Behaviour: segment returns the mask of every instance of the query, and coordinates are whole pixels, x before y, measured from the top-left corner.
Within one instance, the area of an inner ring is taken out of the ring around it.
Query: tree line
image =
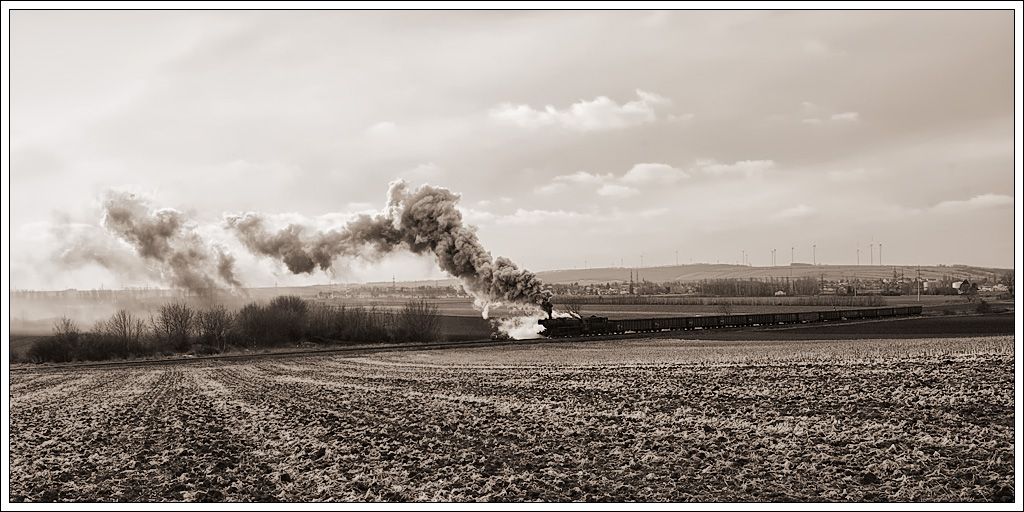
[[[311,302],[294,295],[276,297],[268,303],[248,303],[233,313],[221,304],[198,310],[181,301],[163,304],[154,315],[144,318],[126,309],[120,309],[88,330],[83,329],[73,318],[61,317],[53,322],[52,336],[38,340],[26,352],[29,362],[64,362],[138,358],[174,354],[208,355],[234,350],[259,349],[293,345],[304,342],[323,344],[348,343],[399,343],[441,340],[440,316],[437,306],[424,301],[409,301],[399,309],[336,306]]]

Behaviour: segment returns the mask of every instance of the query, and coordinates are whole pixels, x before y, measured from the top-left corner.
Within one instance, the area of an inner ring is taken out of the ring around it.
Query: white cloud
[[[730,175],[742,174],[748,177],[758,177],[763,175],[767,171],[775,168],[775,162],[771,160],[749,160],[741,161],[731,164],[723,164],[711,163],[707,160],[698,160],[698,166],[702,162],[706,163],[700,167],[702,171],[710,174],[723,176]]]
[[[465,222],[470,225],[478,225],[487,223],[499,217],[491,212],[469,208],[458,207],[458,209],[462,214]]]
[[[643,25],[653,27],[658,27],[666,24],[671,19],[671,12],[660,10],[658,11],[653,11],[643,19]]]
[[[611,184],[604,184],[598,189],[597,193],[602,196],[619,197],[628,197],[639,194],[639,190],[635,189],[636,188],[621,185]]]
[[[814,213],[815,209],[804,204],[799,204],[799,205],[782,210],[776,213],[773,217],[778,220],[786,220],[803,217],[807,216]]]
[[[681,114],[670,114],[666,117],[666,121],[671,122],[682,122],[691,120],[695,118],[695,114],[691,113],[685,113]]]
[[[855,121],[859,120],[859,114],[856,112],[845,112],[832,115],[830,120],[837,121]]]
[[[809,124],[819,125],[822,124],[822,120],[815,118],[809,118],[801,120],[802,123]]]
[[[346,211],[333,212],[312,216],[294,212],[272,213],[260,213],[265,222],[275,230],[291,225],[295,225],[314,230],[327,230],[340,228],[361,214],[373,214],[380,211],[369,203],[352,202],[345,204]],[[217,232],[224,233],[222,223],[212,224],[211,233]],[[204,229],[201,225],[198,229]]]
[[[549,126],[560,126],[564,128],[579,131],[591,131],[624,128],[656,121],[657,117],[655,110],[657,106],[669,104],[670,100],[657,94],[637,89],[638,100],[631,101],[621,105],[606,96],[600,96],[590,101],[583,100],[573,104],[567,110],[559,110],[548,104],[542,111],[527,105],[502,104],[490,111],[491,118],[500,121],[531,129]]]
[[[361,214],[374,214],[379,212],[378,208],[368,203],[361,203],[351,202],[346,205],[346,212],[333,212],[311,217],[295,214],[277,216],[265,214],[270,224],[280,228],[290,224],[297,224],[318,230],[326,230],[340,228]]]
[[[862,181],[867,178],[869,172],[862,168],[855,168],[857,169],[845,170],[833,170],[828,173],[830,179],[839,182],[847,182]]]
[[[566,188],[568,186],[563,182],[556,182],[538,187],[535,190],[536,193],[543,194],[552,194],[560,191]]]
[[[603,228],[615,225],[622,222],[630,222],[636,219],[654,219],[670,213],[670,209],[662,207],[628,212],[616,209],[603,213],[595,211],[585,212],[558,210],[532,209],[534,210],[518,209],[513,213],[501,216],[494,216],[490,214],[484,214],[490,219],[494,219],[496,224],[509,225],[550,225],[560,227],[586,225],[593,228]]]
[[[600,175],[589,173],[583,171],[579,171],[569,175],[561,175],[554,178],[554,182],[568,182],[584,184],[599,184],[613,179],[614,177],[612,173],[608,173],[604,175]]]
[[[264,178],[271,175],[292,176],[302,174],[302,170],[298,165],[276,161],[262,162],[252,162],[242,159],[238,159],[229,162],[223,166],[223,170],[204,170],[203,173],[224,172],[230,172],[235,177],[243,179],[255,177]]]
[[[820,41],[816,40],[805,40],[803,44],[803,48],[806,53],[816,55],[823,55],[829,53],[830,49],[826,44]]]
[[[564,190],[569,184],[584,185],[601,185],[597,191],[598,195],[613,197],[627,197],[639,194],[639,190],[626,184],[638,185],[647,184],[671,184],[689,178],[688,174],[684,171],[666,164],[656,163],[640,163],[635,165],[621,177],[616,177],[613,173],[597,174],[579,171],[572,174],[556,176],[551,183],[535,188],[535,192],[539,194],[550,194]]]
[[[363,130],[368,134],[375,135],[388,135],[397,132],[397,126],[395,123],[387,121],[381,121]]]
[[[845,56],[845,52],[837,49],[822,41],[814,39],[804,40],[802,47],[805,53],[809,55],[822,56]]]
[[[515,213],[497,218],[497,224],[530,225],[554,223],[563,223],[567,221],[575,221],[584,220],[590,217],[590,215],[576,212],[570,212],[562,210],[531,210],[517,209]]]
[[[376,209],[374,204],[367,202],[348,202],[345,208],[349,211],[359,211],[372,210]]]
[[[633,166],[620,180],[625,183],[652,183],[671,184],[690,177],[685,171],[678,169],[666,164],[654,163],[641,163]]]
[[[1014,201],[1013,197],[1005,195],[989,194],[984,194],[965,200],[952,200],[942,202],[932,207],[931,211],[938,213],[957,213],[966,211],[1007,206],[1012,206]]]
[[[431,162],[418,165],[414,168],[400,174],[402,177],[414,182],[418,182],[440,178],[443,174],[443,169]]]

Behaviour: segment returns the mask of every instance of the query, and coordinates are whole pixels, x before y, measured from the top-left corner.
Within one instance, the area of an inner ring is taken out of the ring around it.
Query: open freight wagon
[[[836,321],[869,318],[882,318],[915,315],[921,314],[922,306],[908,306],[904,307],[893,307],[790,313],[778,313],[677,317],[663,318],[610,320],[606,317],[593,316],[580,318],[555,318],[538,320],[544,329],[540,334],[550,337],[587,336],[612,334],[740,327]]]

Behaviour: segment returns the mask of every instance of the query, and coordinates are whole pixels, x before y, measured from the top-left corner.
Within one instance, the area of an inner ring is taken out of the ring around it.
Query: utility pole
[[[859,248],[856,249],[857,261],[857,265],[859,265]]]
[[[920,266],[919,264],[917,271],[917,282],[918,286],[917,295],[918,302],[920,302],[921,281],[920,272]]]
[[[879,264],[880,266],[883,264],[882,261],[882,243],[879,243]]]
[[[816,244],[813,244],[812,247],[812,257],[813,265],[816,265]]]
[[[678,250],[675,251],[676,266],[680,265],[679,264],[678,258],[679,260]]]
[[[795,247],[792,247],[791,245],[791,267],[794,262],[795,256],[794,258],[795,251]]]

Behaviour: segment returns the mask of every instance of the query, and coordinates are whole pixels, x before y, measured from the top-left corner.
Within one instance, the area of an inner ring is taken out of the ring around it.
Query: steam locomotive
[[[915,315],[921,314],[922,306],[897,307],[824,311],[812,312],[752,314],[636,319],[611,320],[606,317],[591,316],[580,318],[573,317],[542,319],[537,322],[545,328],[540,334],[547,337],[567,337],[682,330],[709,329],[735,327],[838,321],[869,318],[880,318]]]

